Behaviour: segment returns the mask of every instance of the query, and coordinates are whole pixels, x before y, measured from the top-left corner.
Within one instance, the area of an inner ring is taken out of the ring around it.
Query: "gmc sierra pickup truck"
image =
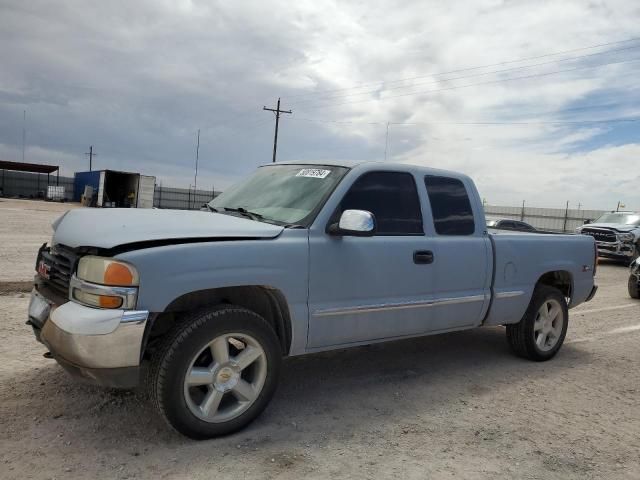
[[[203,211],[116,209],[74,209],[55,221],[52,242],[40,248],[28,316],[36,336],[60,365],[73,374],[103,385],[122,387],[144,385],[162,417],[178,431],[193,438],[207,438],[236,431],[258,416],[275,393],[282,357],[478,327],[505,325],[508,343],[517,355],[536,361],[550,360],[562,346],[568,326],[568,309],[590,300],[595,292],[596,251],[594,238],[582,235],[551,235],[510,232],[488,234],[481,200],[471,179],[458,173],[401,164],[363,163],[357,165],[280,163],[259,168],[251,177],[212,200]]]

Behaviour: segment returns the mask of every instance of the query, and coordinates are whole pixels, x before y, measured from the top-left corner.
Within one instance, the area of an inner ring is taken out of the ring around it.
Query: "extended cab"
[[[484,326],[506,325],[507,340],[517,355],[538,361],[551,359],[562,345],[568,327],[568,309],[591,299],[595,292],[596,251],[593,238],[581,235],[548,235],[511,232],[488,234],[481,200],[471,179],[458,173],[400,164],[315,165],[282,163],[262,167],[248,179],[212,200],[203,211],[112,209],[75,209],[55,222],[51,244],[40,249],[34,290],[29,308],[29,322],[52,356],[69,371],[103,385],[131,387],[144,383],[161,415],[177,430],[194,438],[205,438],[236,431],[263,411],[275,391],[282,357]]]

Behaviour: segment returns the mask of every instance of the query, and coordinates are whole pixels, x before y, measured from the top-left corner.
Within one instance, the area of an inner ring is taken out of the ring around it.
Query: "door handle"
[[[434,259],[434,256],[432,251],[415,251],[413,255],[413,259],[415,264],[429,264],[433,263]]]

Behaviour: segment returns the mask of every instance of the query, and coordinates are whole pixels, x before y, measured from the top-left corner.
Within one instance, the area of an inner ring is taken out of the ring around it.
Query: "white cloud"
[[[640,62],[577,70],[562,74],[458,88],[454,87],[584,66],[591,63],[640,58],[640,49],[496,74],[488,72],[525,65],[520,62],[394,84],[395,79],[417,77],[632,38],[636,34],[640,8],[628,0],[586,3],[580,0],[558,2],[446,1],[388,1],[384,2],[302,1],[203,2],[192,0],[88,3],[77,0],[51,2],[0,3],[0,65],[0,155],[20,159],[22,111],[27,110],[28,161],[60,163],[67,174],[83,167],[88,144],[96,146],[98,167],[142,171],[184,188],[192,181],[196,129],[202,129],[199,184],[224,186],[271,159],[273,118],[260,108],[282,96],[284,108],[292,108],[295,114],[281,124],[279,159],[381,159],[384,154],[386,122],[418,123],[413,126],[391,126],[388,154],[393,159],[462,170],[476,177],[484,197],[509,204],[530,198],[533,204],[557,206],[567,200],[598,208],[623,200],[640,208],[634,172],[620,167],[638,156],[637,138],[615,137],[615,145],[607,145],[622,129],[620,125],[562,125],[546,123],[554,120],[589,119],[638,114],[639,86],[635,79]],[[333,92],[327,102],[367,101],[324,108],[312,108],[322,97],[299,96],[385,80],[387,88],[414,84],[413,88],[386,90],[374,87]],[[595,112],[584,111],[555,115],[564,108],[605,102],[618,105]],[[525,121],[528,125],[458,125],[476,121]],[[350,124],[304,122],[296,117],[354,122]],[[375,100],[417,90],[431,93]],[[528,63],[544,63],[561,57],[543,57]],[[337,98],[341,95],[371,91],[365,95]],[[572,53],[579,56],[599,50],[583,50]]]

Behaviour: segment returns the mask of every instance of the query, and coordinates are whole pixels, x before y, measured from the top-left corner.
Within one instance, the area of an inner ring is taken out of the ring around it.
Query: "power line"
[[[640,48],[640,44],[634,46],[600,52],[561,59],[552,60],[538,63],[485,72],[477,73],[444,79],[439,81],[422,82],[392,87],[385,87],[381,89],[370,90],[362,92],[352,93],[347,94],[322,97],[318,100],[327,100],[344,98],[356,96],[369,95],[375,93],[411,88],[424,85],[437,85],[444,81],[448,82],[463,79],[510,72],[563,62],[573,61],[595,56]],[[295,105],[299,108],[305,105],[317,101],[314,99]]]
[[[618,64],[629,63],[640,61],[640,57],[635,59],[616,61],[593,65],[584,66],[567,69],[508,78],[487,81],[468,84],[455,86],[443,87],[438,89],[434,89],[415,92],[410,92],[373,99],[356,100],[352,101],[337,103],[320,103],[306,108],[306,110],[310,110],[327,107],[333,107],[351,104],[362,103],[374,101],[381,101],[390,99],[438,92],[458,89],[499,83],[517,80],[535,78],[570,72],[592,68]]]
[[[332,93],[368,87],[376,85],[381,85],[397,83],[407,81],[468,71],[505,65],[555,56],[614,45],[632,42],[640,40],[640,37],[635,37],[626,40],[604,43],[546,54],[500,62],[496,63],[464,68],[420,76],[410,77],[388,81],[380,81],[369,83],[361,84],[357,86],[347,87],[294,95],[287,97],[289,100],[303,97],[321,95],[327,93]]]
[[[374,125],[389,126],[409,126],[432,125],[453,125],[480,126],[484,125],[488,126],[495,125],[552,125],[557,124],[561,125],[590,124],[625,123],[640,122],[640,117],[626,118],[618,118],[594,120],[572,121],[541,121],[503,122],[487,121],[465,122],[369,122],[360,122],[344,121],[295,117],[295,120],[328,124]]]

